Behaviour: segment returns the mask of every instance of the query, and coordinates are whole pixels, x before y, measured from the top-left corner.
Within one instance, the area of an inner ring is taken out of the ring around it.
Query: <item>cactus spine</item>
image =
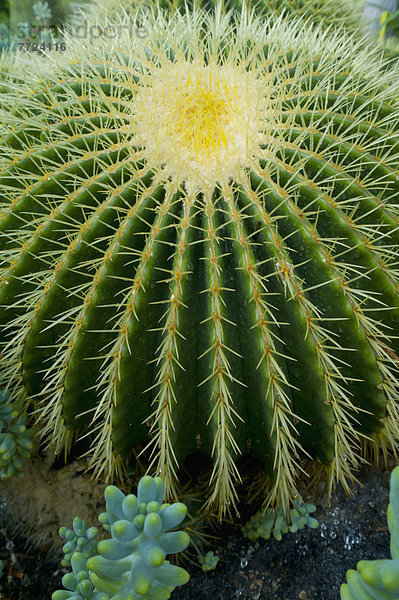
[[[295,496],[305,457],[318,460],[317,475],[348,487],[364,453],[397,451],[399,430],[396,326],[399,318],[397,255],[398,245],[398,81],[380,69],[379,59],[349,37],[311,30],[304,24],[275,18],[263,24],[247,16],[223,15],[219,8],[213,17],[204,12],[148,17],[146,41],[123,37],[105,42],[101,48],[70,38],[65,55],[42,60],[18,58],[1,113],[1,255],[0,320],[5,378],[13,398],[33,403],[40,434],[59,451],[68,451],[78,436],[89,439],[88,454],[96,475],[110,481],[123,475],[124,459],[136,448],[151,451],[148,468],[163,475],[168,495],[175,493],[177,470],[187,455],[199,449],[213,460],[208,503],[223,513],[236,503],[237,457],[248,451],[260,460],[271,480],[265,502],[282,504],[284,511]]]
[[[244,4],[253,9],[256,15],[268,18],[273,15],[282,15],[286,18],[293,17],[302,17],[313,23],[328,26],[344,27],[354,33],[359,31],[359,24],[362,18],[363,4],[360,0],[257,0],[249,2],[242,2],[242,0],[227,0],[223,2],[224,11],[233,10],[241,12]],[[139,5],[158,6],[162,9],[167,9],[171,11],[184,10],[187,5],[194,8],[202,8],[212,12],[219,3],[214,0],[190,0],[186,3],[182,0],[160,0],[156,2],[149,0],[134,2],[130,0],[94,0],[83,12],[84,16],[101,20],[106,16],[110,17],[124,13],[128,15],[134,14]]]

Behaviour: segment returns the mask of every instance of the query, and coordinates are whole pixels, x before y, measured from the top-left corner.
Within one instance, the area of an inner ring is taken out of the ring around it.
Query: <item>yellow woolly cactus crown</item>
[[[136,130],[139,134],[140,143],[144,146],[148,164],[157,167],[162,164],[165,178],[170,177],[178,183],[185,183],[190,194],[196,190],[213,190],[218,185],[227,184],[230,179],[238,176],[243,167],[249,166],[255,155],[259,153],[259,144],[262,140],[261,100],[266,90],[262,90],[254,72],[232,64],[219,65],[214,61],[206,65],[203,59],[197,58],[195,62],[187,61],[182,57],[176,63],[164,62],[152,69],[144,82],[143,88],[139,88],[135,105]]]
[[[246,452],[258,458],[266,472],[265,502],[288,506],[297,493],[297,482],[312,457],[316,476],[348,486],[368,452],[396,452],[399,436],[397,356],[399,344],[394,332],[399,319],[398,236],[398,78],[384,73],[377,57],[349,37],[275,17],[263,23],[243,12],[239,15],[223,14],[219,6],[213,16],[201,11],[147,16],[145,37],[131,37],[123,27],[115,39],[104,37],[99,44],[68,37],[66,54],[41,58],[17,56],[0,115],[0,256],[0,332],[3,372],[13,400],[32,404],[40,435],[59,452],[77,442],[86,450],[96,476],[112,481],[123,475],[128,456],[141,450],[150,470],[163,476],[169,496],[176,492],[179,469],[188,455],[199,450],[212,460],[208,502],[222,515],[237,502],[238,457]]]

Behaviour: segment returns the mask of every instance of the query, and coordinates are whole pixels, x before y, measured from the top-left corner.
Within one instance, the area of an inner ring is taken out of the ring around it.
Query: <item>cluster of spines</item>
[[[167,554],[173,554],[183,551],[189,544],[189,535],[182,531],[165,531],[177,527],[185,517],[187,510],[183,503],[163,503],[165,488],[162,478],[146,476],[139,481],[137,496],[130,494],[126,496],[116,486],[108,486],[105,491],[106,511],[98,517],[105,530],[111,532],[112,538],[98,542],[95,551],[92,544],[97,533],[96,528],[87,529],[83,520],[77,520],[73,531],[62,528],[62,537],[70,539],[70,544],[64,546],[67,552],[66,561],[71,563],[73,572],[65,575],[62,583],[69,591],[58,591],[53,593],[52,600],[167,600],[175,587],[186,583],[190,576],[183,568],[170,564],[165,558]]]
[[[31,438],[33,434],[33,429],[27,429],[26,425],[27,417],[23,414],[19,414],[10,398],[9,393],[4,390],[0,390],[0,476],[2,479],[14,476],[22,477],[23,459],[30,457],[30,451],[33,447],[33,443]]]
[[[347,571],[347,583],[341,585],[340,592],[341,600],[396,600],[399,596],[399,467],[395,467],[391,475],[390,500],[387,513],[388,524],[391,536],[390,546],[392,559],[378,560],[365,560],[357,562],[357,570],[351,570]]]
[[[361,19],[361,2],[354,0],[254,0],[247,2],[240,0],[224,0],[222,8],[226,11],[233,10],[239,13],[246,5],[259,16],[269,17],[273,14],[282,15],[286,18],[293,17],[302,17],[312,23],[321,24],[326,27],[342,27],[353,33],[359,31],[359,23]],[[111,19],[119,11],[125,11],[128,16],[137,8],[130,0],[107,0],[95,0],[85,13],[93,18],[102,18],[106,15]],[[183,10],[186,5],[207,10],[211,12],[219,5],[215,0],[190,0],[186,3],[182,0],[159,0],[159,7],[170,11]],[[152,0],[148,1],[144,0],[140,5],[154,7]]]
[[[294,533],[302,529],[306,526],[313,529],[318,527],[318,521],[314,518],[310,516],[317,508],[312,504],[305,503],[298,496],[295,508],[291,509],[287,519],[281,507],[277,512],[273,509],[268,509],[265,511],[259,511],[249,519],[242,528],[243,535],[252,541],[256,541],[259,538],[269,540],[272,533],[277,542],[282,539],[282,535],[289,532]]]

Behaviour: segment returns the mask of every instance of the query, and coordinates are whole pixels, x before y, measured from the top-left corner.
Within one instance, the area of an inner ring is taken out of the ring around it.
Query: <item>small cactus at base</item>
[[[362,560],[357,563],[357,570],[347,570],[347,583],[341,585],[340,592],[341,600],[397,600],[399,597],[399,468],[398,466],[392,471],[391,478],[390,501],[387,513],[387,519],[391,537],[390,547],[392,559],[378,560]]]
[[[272,509],[262,510],[253,515],[247,523],[242,527],[243,535],[253,541],[257,540],[260,536],[263,539],[268,540],[272,534],[277,541],[282,540],[282,535],[289,532],[294,533],[300,529],[302,529],[306,526],[313,529],[318,527],[318,521],[309,515],[317,509],[313,504],[305,504],[299,497],[296,507],[291,509],[289,522],[286,518],[282,509],[278,509],[277,513]]]
[[[219,561],[219,556],[215,555],[213,551],[209,551],[203,556],[199,556],[199,561],[201,565],[201,567],[204,572],[208,571],[213,570],[215,569]]]
[[[71,564],[72,572],[65,575],[62,580],[63,584],[69,591],[60,590],[53,593],[52,600],[167,600],[176,586],[186,584],[190,576],[183,568],[170,564],[165,558],[167,554],[174,554],[185,550],[190,540],[188,534],[182,531],[165,532],[174,528],[182,522],[187,512],[186,506],[181,503],[163,503],[165,488],[162,478],[146,476],[139,481],[137,496],[130,494],[126,496],[116,486],[108,486],[105,491],[106,511],[98,517],[105,529],[111,532],[112,538],[98,543],[95,551],[93,544],[97,534],[96,528],[88,528],[83,520],[75,518],[73,531],[66,528],[60,528],[60,536],[70,541],[63,547],[66,554],[64,561]],[[74,549],[83,549],[83,553]]]
[[[33,429],[26,429],[26,416],[19,414],[6,391],[0,389],[0,478],[3,479],[13,476],[22,477],[22,458],[30,458],[30,451],[34,445],[31,439]]]

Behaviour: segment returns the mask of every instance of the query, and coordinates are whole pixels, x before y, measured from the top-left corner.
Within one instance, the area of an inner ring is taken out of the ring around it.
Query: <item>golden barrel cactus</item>
[[[2,370],[13,400],[30,406],[40,435],[61,452],[83,437],[95,476],[116,482],[131,451],[144,450],[149,470],[163,476],[169,496],[175,491],[178,469],[188,455],[198,450],[212,459],[208,502],[223,514],[237,502],[238,456],[249,453],[261,462],[270,479],[264,501],[287,506],[295,496],[304,458],[316,460],[318,476],[347,486],[366,452],[396,451],[399,437],[398,419],[397,326],[399,315],[398,277],[398,80],[384,73],[381,59],[348,36],[311,30],[302,22],[287,22],[276,16],[264,23],[246,15],[223,14],[219,7],[212,15],[205,12],[147,15],[146,38],[130,36],[126,29],[98,44],[67,38],[65,55],[53,52],[44,58],[20,55],[2,100],[0,153],[1,333]]]

